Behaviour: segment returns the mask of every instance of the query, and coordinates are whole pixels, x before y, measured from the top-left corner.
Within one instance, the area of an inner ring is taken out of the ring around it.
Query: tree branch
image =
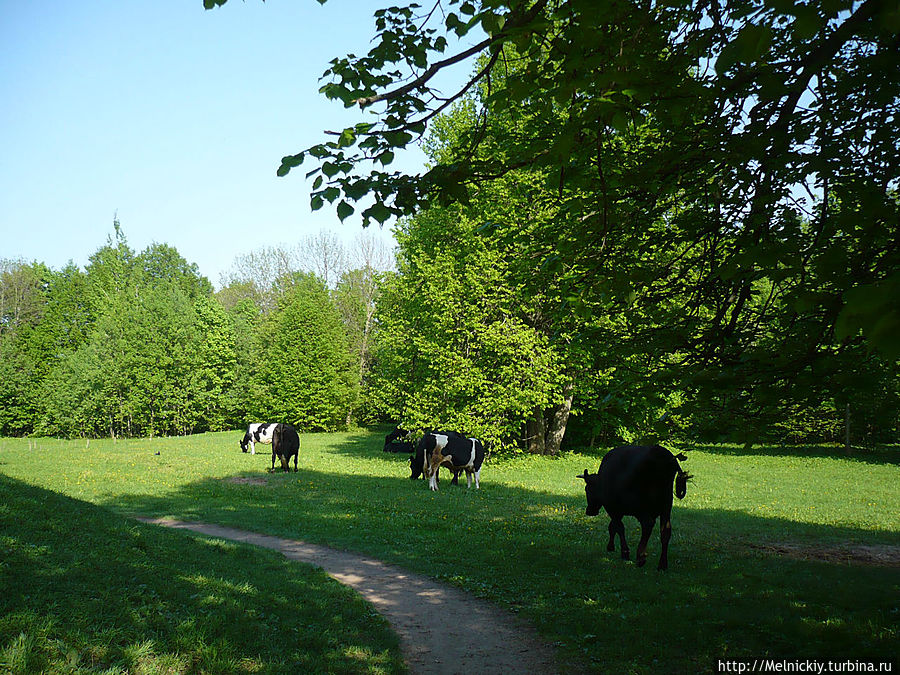
[[[515,11],[511,14],[504,30],[493,36],[488,38],[458,54],[433,64],[421,75],[402,87],[384,93],[356,99],[352,102],[364,107],[382,101],[388,101],[398,98],[423,85],[442,69],[464,60],[482,51],[495,43],[503,41],[510,29],[520,27],[535,19],[547,4],[548,0],[539,0],[531,9],[519,19],[513,18]],[[477,80],[472,80],[467,87]]]

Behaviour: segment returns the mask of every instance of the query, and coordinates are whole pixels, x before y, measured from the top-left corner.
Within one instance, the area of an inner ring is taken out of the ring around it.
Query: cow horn
[[[575,477],[580,478],[582,479],[587,480],[588,475],[588,471],[586,468],[583,475],[580,474]]]

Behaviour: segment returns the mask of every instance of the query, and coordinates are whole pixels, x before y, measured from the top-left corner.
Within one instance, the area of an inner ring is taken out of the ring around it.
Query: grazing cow
[[[472,438],[465,438],[456,434],[452,435],[434,432],[425,435],[420,443],[423,451],[423,471],[429,482],[430,489],[434,491],[438,489],[438,481],[437,476],[440,466],[446,466],[458,476],[459,471],[464,470],[467,475],[467,487],[471,487],[473,474],[476,489],[480,488],[480,472],[484,459],[484,448],[479,440]]]
[[[414,480],[420,477],[426,478],[425,471],[426,445],[425,440],[429,435],[436,434],[465,440],[464,436],[456,432],[438,432],[426,431],[416,447],[415,453],[410,459],[411,474],[410,478]],[[460,470],[453,471],[453,478],[450,483],[458,486],[458,477]]]
[[[393,453],[402,452],[413,453],[415,446],[409,439],[411,432],[405,430],[398,426],[389,434],[385,437],[385,441],[383,451]]]
[[[284,473],[289,471],[289,460],[293,455],[294,461],[294,472],[298,471],[297,465],[300,443],[299,435],[293,426],[285,424],[276,424],[272,437],[272,473],[275,469],[275,458],[278,457],[281,462]]]
[[[245,454],[249,446],[251,454],[255,455],[255,443],[263,443],[268,444],[272,443],[272,437],[277,423],[253,423],[248,426],[248,428],[240,442],[240,447]]]
[[[673,501],[673,479],[675,483],[675,493],[679,499],[684,498],[690,474],[682,470],[678,462],[688,458],[683,454],[675,455],[661,446],[621,446],[610,451],[603,457],[597,474],[584,473],[578,477],[584,480],[587,500],[586,516],[595,516],[602,506],[610,517],[608,551],[615,551],[614,537],[618,533],[622,559],[629,560],[629,550],[626,542],[622,517],[626,515],[635,516],[641,524],[642,533],[637,552],[637,566],[644,566],[647,556],[646,549],[656,518],[660,519],[661,554],[658,565],[659,570],[667,570],[667,551],[671,533],[671,513]]]

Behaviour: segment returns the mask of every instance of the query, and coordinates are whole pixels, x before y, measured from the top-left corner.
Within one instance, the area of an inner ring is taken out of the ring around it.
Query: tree
[[[46,276],[49,272],[46,267],[37,263],[29,264],[22,260],[0,259],[0,338],[22,326],[36,324],[40,319],[43,312],[46,298],[44,285]]]
[[[347,256],[350,269],[343,273],[332,294],[335,305],[341,317],[351,349],[358,365],[358,378],[363,396],[359,398],[356,413],[358,419],[373,419],[373,412],[365,395],[372,362],[372,347],[377,326],[375,316],[382,278],[394,265],[393,255],[384,244],[372,236],[361,234],[355,238]],[[352,413],[348,411],[348,424]]]
[[[23,434],[32,431],[38,403],[37,388],[41,378],[40,355],[36,346],[35,332],[46,312],[47,304],[47,282],[50,272],[46,267],[38,263],[29,264],[22,260],[0,259],[0,434]]]
[[[508,281],[507,260],[476,233],[477,223],[466,218],[458,209],[431,209],[404,223],[396,233],[399,245],[397,274],[387,275],[379,297],[376,318],[379,328],[371,393],[378,406],[389,416],[410,428],[450,428],[493,442],[507,443],[521,436],[522,426],[535,408],[548,408],[560,387],[561,363],[548,338],[527,325],[519,316],[520,299]]]
[[[347,253],[342,241],[332,232],[324,228],[318,234],[305,237],[296,248],[296,255],[299,262],[299,270],[314,274],[324,281],[326,287],[331,288],[336,284],[347,268]]]
[[[351,407],[357,392],[358,383],[353,359],[341,321],[322,280],[312,274],[296,273],[278,310],[267,317],[257,337],[256,360],[250,378],[257,391],[250,411],[260,419],[275,419],[287,422],[303,430],[332,430],[345,427],[347,410]]]

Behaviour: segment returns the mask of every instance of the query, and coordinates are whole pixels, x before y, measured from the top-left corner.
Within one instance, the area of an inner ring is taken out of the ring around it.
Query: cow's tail
[[[282,439],[284,431],[284,425],[281,423],[277,423],[275,427],[272,434],[272,445],[274,454],[278,455],[282,444]]]
[[[682,452],[674,455],[677,472],[675,483],[675,494],[678,499],[682,499],[685,497],[687,490],[687,482],[694,477],[686,471],[684,471],[678,463],[680,461],[684,461],[687,459],[687,455]]]

